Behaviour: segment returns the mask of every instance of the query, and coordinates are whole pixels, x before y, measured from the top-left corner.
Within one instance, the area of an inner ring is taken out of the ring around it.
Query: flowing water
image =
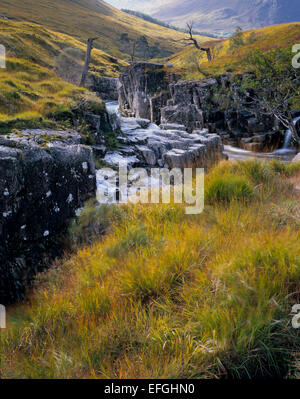
[[[286,150],[290,149],[291,144],[292,140],[292,133],[290,129],[288,129],[285,136],[283,149]],[[300,120],[300,116],[298,117],[296,117],[293,121],[293,122],[296,127],[297,122]]]
[[[290,129],[288,129],[285,135],[283,147],[273,152],[267,153],[256,153],[249,151],[244,150],[236,147],[229,146],[225,146],[225,152],[230,160],[239,160],[254,159],[269,160],[276,159],[280,160],[284,162],[290,162],[294,158],[298,151],[291,149],[292,137],[292,133]],[[295,126],[298,121],[300,120],[300,116],[293,120]]]
[[[224,148],[224,152],[228,157],[229,160],[239,160],[256,159],[264,161],[269,161],[273,159],[279,160],[283,162],[290,162],[296,155],[297,151],[289,149],[281,149],[274,152],[267,153],[253,152],[241,149],[233,146],[225,145]]]

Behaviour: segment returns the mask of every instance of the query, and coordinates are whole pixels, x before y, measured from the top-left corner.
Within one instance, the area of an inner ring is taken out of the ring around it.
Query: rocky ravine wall
[[[221,75],[216,79],[202,79],[194,81],[182,81],[178,75],[171,73],[161,64],[155,64],[140,62],[133,64],[126,68],[119,79],[118,86],[119,100],[122,112],[128,116],[133,116],[146,118],[157,124],[176,124],[185,125],[190,133],[197,129],[208,128],[210,132],[216,133],[222,137],[223,143],[235,145],[249,150],[260,151],[278,147],[282,137],[274,119],[265,116],[255,109],[249,111],[242,107],[238,110],[231,105],[224,107],[219,93],[224,89],[231,91],[236,89],[232,85],[230,74]]]
[[[89,77],[88,87],[90,90],[99,94],[103,100],[118,100],[118,96],[117,83],[118,79],[116,78],[99,76],[95,74],[90,74]]]
[[[47,260],[59,255],[59,247],[56,242],[59,234],[65,229],[69,218],[73,217],[76,210],[83,205],[86,200],[95,195],[96,186],[95,169],[91,148],[80,144],[80,135],[73,131],[63,132],[44,130],[32,130],[0,137],[0,255],[1,259],[0,270],[1,275],[0,284],[0,303],[6,304],[23,298],[26,288],[30,283],[37,272],[42,270],[47,264]]]

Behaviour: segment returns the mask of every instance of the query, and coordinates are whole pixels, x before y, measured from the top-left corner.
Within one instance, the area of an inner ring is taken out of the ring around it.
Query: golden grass
[[[58,57],[65,54],[70,48],[78,51],[79,56],[84,60],[86,44],[74,37],[61,33],[50,30],[43,26],[27,22],[18,22],[7,20],[0,20],[0,44],[5,46],[8,57],[23,59],[42,66],[53,69]],[[119,73],[119,69],[127,64],[123,61],[112,57],[100,49],[94,49],[92,53],[91,66],[103,70],[103,76],[117,76]]]
[[[0,69],[0,134],[10,133],[14,129],[20,130],[28,128],[56,128],[60,129],[69,128],[76,128],[84,134],[88,134],[87,127],[82,118],[82,112],[84,107],[88,107],[98,114],[102,114],[105,110],[105,106],[102,100],[95,94],[85,89],[66,82],[52,71],[36,64],[23,59],[11,58],[6,59],[6,69]]]
[[[53,122],[46,120],[53,114],[68,112],[80,99],[83,95],[87,95],[87,91],[62,79],[54,71],[55,67],[69,81],[76,83],[80,80],[85,51],[85,44],[71,37],[61,33],[53,32],[41,26],[31,23],[0,20],[0,43],[6,47],[6,69],[0,69],[0,133],[6,133],[15,128],[31,128],[51,125]],[[111,57],[100,50],[94,49],[92,56],[91,67],[102,71],[101,75],[117,76],[121,67],[125,66],[126,62]],[[102,101],[94,97],[95,103]],[[80,59],[77,64],[77,54]]]
[[[206,194],[224,176],[222,186],[230,185],[229,178],[241,178],[256,194],[242,199],[233,195],[226,201],[207,203],[203,215],[187,216],[182,205],[134,205],[103,207],[97,214],[92,207],[86,209],[79,226],[72,233],[88,239],[89,245],[84,245],[73,255],[56,263],[53,268],[38,279],[35,292],[30,299],[30,305],[19,305],[9,311],[8,330],[1,333],[1,377],[6,378],[132,378],[229,377],[246,378],[283,376],[298,373],[291,365],[299,349],[300,337],[298,331],[291,328],[291,306],[299,301],[300,255],[300,213],[294,213],[300,198],[288,179],[299,176],[300,164],[261,163],[249,161],[243,163],[223,163],[209,173],[206,182]],[[95,234],[95,224],[103,222],[106,228],[110,224],[105,237],[95,236],[92,244],[91,236],[84,233],[91,222]]]

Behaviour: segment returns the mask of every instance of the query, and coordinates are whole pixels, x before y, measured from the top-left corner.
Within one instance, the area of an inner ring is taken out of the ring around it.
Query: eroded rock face
[[[58,236],[66,228],[67,222],[84,203],[88,199],[94,195],[96,190],[96,181],[95,168],[91,149],[80,144],[80,136],[74,131],[63,132],[36,130],[27,130],[18,135],[9,135],[0,138],[0,254],[1,258],[0,271],[1,275],[0,284],[0,303],[6,304],[23,298],[26,288],[30,283],[37,272],[42,270],[46,266],[48,260],[59,254],[59,247],[57,243]]]
[[[257,134],[257,135],[246,138],[241,138],[239,141],[239,147],[249,151],[256,152],[263,152],[266,150],[270,151],[274,150],[280,146],[280,142],[282,141],[282,134],[279,132],[274,131],[272,132]]]
[[[117,84],[118,80],[117,78],[105,77],[98,76],[95,74],[90,74],[89,77],[89,89],[94,92],[95,92],[104,100],[116,100],[118,99],[118,95]]]
[[[118,85],[119,101],[122,113],[128,116],[134,116],[138,118],[145,118],[156,122],[155,111],[153,110],[152,119],[151,117],[150,100],[154,97],[165,91],[168,91],[169,83],[168,77],[163,65],[154,63],[137,62],[126,68],[119,79]],[[158,107],[160,110],[161,102]]]
[[[234,106],[234,103],[223,104],[229,92],[234,97],[235,90],[239,90],[236,82],[230,74],[221,75],[214,79],[201,79],[193,81],[187,81],[179,80],[179,76],[171,75],[164,71],[162,64],[138,63],[127,68],[121,77],[118,85],[119,97],[122,112],[128,116],[144,117],[159,125],[184,125],[189,133],[196,129],[208,128],[210,132],[219,134],[222,138],[224,144],[244,147],[244,143],[240,140],[255,137],[253,141],[249,140],[253,149],[269,151],[280,146],[280,138],[277,133],[284,127],[278,125],[275,119],[262,114],[258,109],[249,108],[247,97],[243,99],[244,103]],[[241,81],[247,76],[240,76]],[[263,136],[259,140],[257,136]]]

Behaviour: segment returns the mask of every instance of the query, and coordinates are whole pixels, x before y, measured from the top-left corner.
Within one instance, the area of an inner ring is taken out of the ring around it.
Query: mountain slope
[[[77,51],[78,62],[83,63],[86,47],[84,43],[68,35],[50,30],[40,25],[27,22],[22,22],[0,19],[0,43],[6,47],[6,56],[15,58],[22,59],[32,62],[51,69],[55,67],[56,58],[71,48]],[[103,70],[103,74],[109,76],[116,76],[120,68],[127,63],[112,57],[106,53],[98,49],[94,49],[92,53],[91,65]]]
[[[6,55],[6,68],[0,68],[0,135],[14,128],[20,129],[38,127],[53,127],[57,125],[56,118],[61,123],[64,117],[70,115],[70,111],[83,97],[87,100],[102,105],[101,100],[90,94],[84,89],[72,84],[78,84],[81,76],[85,52],[85,44],[67,35],[55,32],[36,24],[4,20],[0,20],[0,43],[4,45],[7,50]],[[112,57],[100,50],[94,49],[92,54],[91,67],[95,67],[102,75],[117,76],[119,69],[127,63]]]
[[[2,0],[0,4],[0,15],[18,20],[24,20],[40,24],[57,32],[62,32],[85,42],[88,37],[96,37],[100,38],[95,42],[95,47],[118,57],[124,57],[124,52],[120,38],[122,34],[128,34],[129,38],[136,39],[143,35],[145,35],[150,45],[158,47],[160,51],[159,56],[170,54],[180,50],[184,45],[178,40],[183,38],[184,34],[173,30],[158,26],[122,12],[99,0],[40,0],[37,2],[33,0]],[[199,41],[207,39],[199,37]]]
[[[195,28],[213,33],[225,34],[233,31],[238,25],[245,29],[249,29],[260,28],[268,25],[300,21],[300,9],[298,0],[261,0],[210,0],[209,2],[206,0],[169,0],[163,5],[152,10],[151,14],[160,19],[179,26],[183,26],[187,20],[195,20]]]
[[[241,44],[237,47],[232,48],[231,39],[226,39],[208,42],[203,45],[212,48],[214,58],[212,62],[208,63],[205,54],[197,50],[193,47],[189,47],[182,51],[166,59],[165,62],[172,65],[176,71],[180,71],[182,75],[189,79],[197,79],[204,76],[199,71],[210,74],[219,74],[230,70],[234,72],[242,72],[247,70],[247,57],[258,49],[259,50],[265,51],[277,48],[287,48],[296,43],[300,43],[300,22],[296,23],[276,25],[256,30],[251,30],[243,33]],[[291,52],[291,61],[293,56]]]

